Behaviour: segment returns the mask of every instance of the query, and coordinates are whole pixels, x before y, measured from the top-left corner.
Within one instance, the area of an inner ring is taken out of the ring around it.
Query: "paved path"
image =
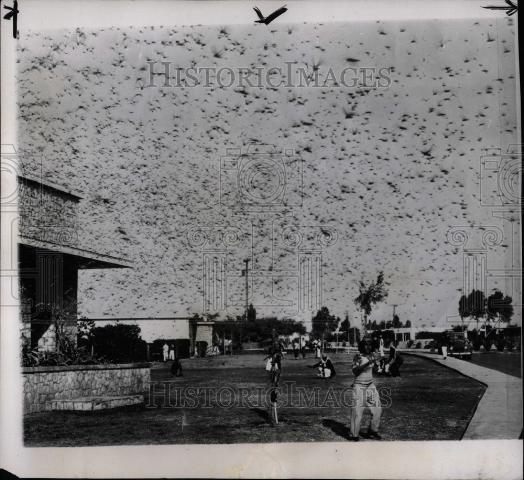
[[[442,365],[457,371],[486,385],[487,388],[464,434],[463,439],[518,439],[522,432],[523,425],[522,408],[522,380],[517,377],[510,375],[466,361],[449,357],[444,361],[441,355],[436,354],[413,352],[409,351],[410,354],[430,359]]]

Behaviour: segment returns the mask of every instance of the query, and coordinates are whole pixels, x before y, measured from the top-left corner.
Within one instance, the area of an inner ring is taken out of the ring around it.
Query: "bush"
[[[478,351],[479,351],[482,343],[480,339],[479,338],[475,338],[472,342],[473,350]]]
[[[140,327],[133,325],[118,324],[93,328],[91,332],[92,336],[92,343],[94,348],[94,352],[98,357],[102,357],[107,361],[111,363],[120,363],[146,361],[147,357],[147,345],[145,341],[140,338]]]
[[[84,347],[78,347],[71,341],[67,343],[62,341],[61,345],[62,347],[60,351],[38,351],[38,348],[32,349],[26,346],[22,351],[22,364],[24,367],[45,366],[87,365],[105,363],[104,359],[91,355],[89,351]]]
[[[419,349],[423,348],[422,347],[422,345],[420,341],[418,342],[417,342],[414,348]]]
[[[188,339],[176,339],[175,342],[175,346],[177,357],[181,359],[184,358],[190,358],[190,340]]]

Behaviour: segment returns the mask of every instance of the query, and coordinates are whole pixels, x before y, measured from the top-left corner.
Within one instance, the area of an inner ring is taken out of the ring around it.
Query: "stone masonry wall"
[[[142,394],[149,388],[150,374],[150,365],[143,363],[138,364],[71,366],[27,367],[23,368],[24,408],[24,414],[39,412],[49,409],[49,401],[56,399],[72,399],[82,397],[120,395]]]
[[[20,235],[61,245],[76,246],[78,242],[78,198],[68,193],[28,179],[22,179],[19,184],[20,199],[19,203],[20,215]]]

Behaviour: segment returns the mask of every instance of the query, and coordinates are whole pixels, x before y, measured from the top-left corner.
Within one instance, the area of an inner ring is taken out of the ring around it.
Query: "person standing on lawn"
[[[375,363],[375,359],[367,342],[363,340],[359,344],[359,352],[354,356],[352,369],[355,377],[352,389],[352,402],[350,420],[350,430],[351,440],[355,441],[359,441],[360,429],[361,423],[365,408],[369,408],[372,416],[371,423],[366,437],[379,440],[382,438],[378,432],[382,410],[379,394],[373,381],[373,367]]]
[[[182,365],[180,361],[177,356],[174,356],[172,365],[171,366],[171,374],[174,376],[178,377],[183,376],[182,367]]]
[[[167,363],[169,351],[169,347],[167,343],[164,343],[162,351],[163,351],[163,361]]]
[[[390,355],[388,363],[386,366],[386,373],[394,377],[400,376],[400,367],[403,363],[402,357],[398,349],[398,340],[393,340],[390,345]]]
[[[442,352],[443,360],[446,360],[447,356],[448,344],[447,339],[445,336],[442,340],[441,348]]]
[[[379,347],[380,357],[383,358],[384,356],[384,340],[382,334],[380,336],[379,343]]]
[[[299,340],[295,339],[293,341],[293,348],[294,358],[297,359],[298,359],[299,351],[298,345],[298,341]]]

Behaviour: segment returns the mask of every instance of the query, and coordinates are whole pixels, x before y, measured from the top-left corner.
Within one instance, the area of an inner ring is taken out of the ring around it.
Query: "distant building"
[[[18,177],[19,187],[19,219],[18,254],[20,286],[20,294],[22,309],[22,342],[25,347],[42,350],[52,350],[56,349],[57,327],[67,336],[76,340],[77,304],[78,270],[87,269],[130,268],[131,263],[123,259],[79,247],[78,237],[78,206],[81,196],[60,186],[24,175]]]

